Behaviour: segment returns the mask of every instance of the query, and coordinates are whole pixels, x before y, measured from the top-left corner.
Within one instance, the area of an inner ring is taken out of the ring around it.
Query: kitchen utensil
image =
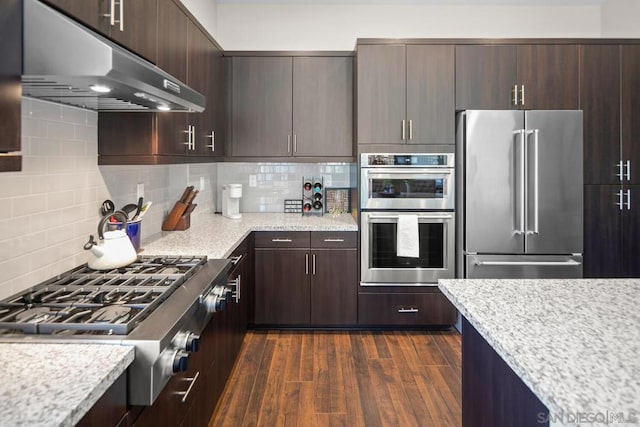
[[[184,203],[188,205],[192,203],[199,191],[197,190],[192,190],[184,202]]]
[[[103,231],[105,225],[111,216],[120,220],[125,228],[127,223],[127,215],[121,211],[117,211],[112,214],[104,215],[100,221],[98,227],[98,244],[94,239],[93,235],[91,235],[88,242],[84,245],[84,249],[89,251],[89,256],[88,267],[95,270],[105,270],[123,267],[134,262],[137,258],[136,252],[129,238],[126,234],[124,230]]]
[[[127,215],[127,219],[129,219],[133,216],[131,214],[137,210],[137,206],[138,205],[130,203],[132,204],[128,204],[122,207],[121,211],[125,213]]]
[[[149,209],[152,204],[152,202],[150,201],[146,201],[141,208],[140,212],[137,219],[140,220],[146,213]]]
[[[138,217],[140,213],[143,203],[143,197],[139,197],[136,210],[134,215],[133,216],[132,220],[136,220]]]
[[[115,210],[115,206],[112,200],[106,199],[102,204],[100,208],[100,212],[101,216],[104,216],[113,213]]]

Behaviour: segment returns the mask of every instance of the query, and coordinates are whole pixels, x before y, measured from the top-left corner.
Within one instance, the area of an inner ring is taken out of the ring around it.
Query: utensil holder
[[[140,249],[141,237],[141,220],[139,219],[135,221],[127,222],[125,231],[137,253]],[[111,231],[114,230],[118,230],[122,228],[122,222],[107,222],[107,230]]]

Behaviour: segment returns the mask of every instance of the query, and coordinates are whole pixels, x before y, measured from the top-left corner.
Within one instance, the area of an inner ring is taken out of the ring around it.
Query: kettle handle
[[[122,229],[126,231],[127,220],[128,218],[125,212],[119,210],[112,213],[105,215],[100,221],[98,227],[98,236],[100,241],[104,239],[103,229],[105,224],[108,220],[112,216],[116,218],[116,219],[121,218],[122,220]]]

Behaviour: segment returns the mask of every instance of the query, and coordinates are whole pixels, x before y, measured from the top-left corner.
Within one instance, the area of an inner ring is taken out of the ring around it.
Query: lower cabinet
[[[257,232],[255,238],[255,324],[262,326],[272,325],[283,326],[343,326],[357,324],[357,269],[358,265],[357,244],[357,232]]]
[[[377,291],[368,293],[360,292],[358,296],[358,314],[359,324],[364,325],[391,326],[446,326],[456,324],[456,310],[448,300],[435,286],[434,288],[427,288],[422,292],[391,292]]]
[[[76,426],[81,427],[90,427],[103,426],[107,427],[120,426],[127,426],[127,374],[125,372],[118,378],[83,417]]]

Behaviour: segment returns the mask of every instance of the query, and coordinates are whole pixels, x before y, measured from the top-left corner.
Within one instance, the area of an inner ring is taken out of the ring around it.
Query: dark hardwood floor
[[[461,338],[457,332],[386,332],[354,331],[336,332],[314,331],[250,331],[246,336],[241,353],[209,426],[461,426]]]

